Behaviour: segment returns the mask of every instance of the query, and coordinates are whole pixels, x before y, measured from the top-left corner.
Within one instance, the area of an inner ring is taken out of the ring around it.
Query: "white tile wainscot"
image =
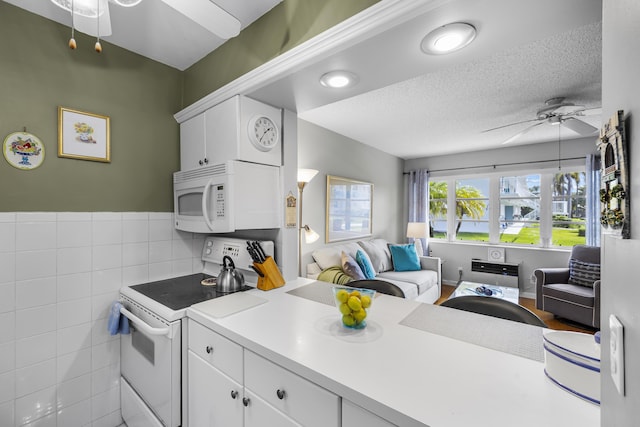
[[[140,283],[201,271],[202,238],[191,233],[177,232],[173,226],[173,214],[161,212],[4,212],[0,214],[0,324],[4,325],[0,330],[0,426],[5,427],[29,425],[66,427],[72,425],[99,427],[114,427],[121,424],[119,392],[119,336],[111,337],[106,330],[107,311],[122,285]]]

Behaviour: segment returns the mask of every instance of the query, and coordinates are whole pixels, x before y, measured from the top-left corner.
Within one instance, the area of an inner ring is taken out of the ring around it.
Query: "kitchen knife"
[[[251,267],[260,277],[264,277],[264,274],[254,266],[252,265],[248,266]]]
[[[254,262],[260,263],[260,259],[254,248],[252,246],[250,242],[248,240],[247,242],[247,250],[250,256]]]
[[[259,259],[260,259],[259,263],[263,263],[266,259],[266,256],[264,256],[264,251],[263,253],[262,249],[257,241],[253,241],[255,242],[252,242],[252,246],[257,254]]]
[[[263,262],[266,260],[267,256],[261,245],[258,241],[255,241],[255,246],[263,260]]]

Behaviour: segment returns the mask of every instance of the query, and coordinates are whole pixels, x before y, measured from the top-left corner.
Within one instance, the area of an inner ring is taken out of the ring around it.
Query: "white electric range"
[[[251,268],[253,260],[247,249],[247,240],[209,236],[205,239],[202,256],[204,263],[204,272],[195,274],[123,287],[120,291],[120,300],[123,306],[121,313],[130,320],[131,334],[121,336],[121,406],[123,418],[128,427],[178,427],[183,425],[183,419],[182,378],[186,378],[186,366],[182,362],[186,357],[186,322],[182,322],[187,308],[194,304],[228,294],[218,292],[215,285],[210,285],[221,270],[224,256],[230,256],[235,266],[245,277],[245,290],[255,287],[258,276]],[[274,245],[272,241],[259,241],[260,245],[266,256],[274,256]]]

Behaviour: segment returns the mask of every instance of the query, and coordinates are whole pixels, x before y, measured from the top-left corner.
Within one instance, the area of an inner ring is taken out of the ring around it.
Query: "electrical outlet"
[[[463,271],[463,267],[458,267],[458,272],[461,274]]]
[[[609,319],[610,331],[610,369],[612,378],[620,394],[624,396],[624,327],[615,315],[610,315]]]

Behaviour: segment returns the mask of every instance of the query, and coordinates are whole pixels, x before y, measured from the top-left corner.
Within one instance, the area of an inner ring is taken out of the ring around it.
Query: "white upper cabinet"
[[[180,135],[181,171],[192,170],[204,166],[223,163],[228,160],[238,160],[277,166],[282,165],[282,153],[281,110],[243,96],[237,95],[180,124]]]

